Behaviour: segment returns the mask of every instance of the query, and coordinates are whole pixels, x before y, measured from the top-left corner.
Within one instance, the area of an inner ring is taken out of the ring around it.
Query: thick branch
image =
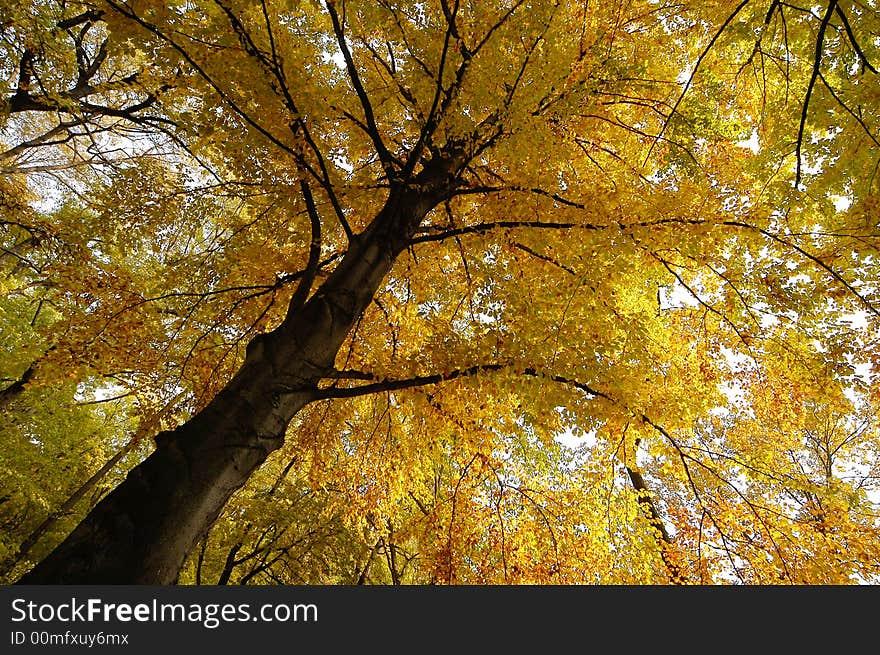
[[[585,226],[575,223],[558,223],[535,221],[499,221],[495,222],[450,229],[417,236],[411,239],[410,243],[414,245],[420,243],[441,241],[447,239],[469,234],[476,234],[483,233],[498,229],[525,228],[552,229],[572,229],[576,228],[593,229],[599,229],[593,226]]]
[[[425,148],[430,142],[439,123],[438,109],[443,89],[442,81],[448,57],[450,42],[453,37],[459,38],[455,25],[455,19],[459,5],[458,0],[456,0],[454,8],[450,10],[446,1],[441,4],[447,21],[447,29],[445,35],[439,63],[434,94],[430,108],[424,122],[417,141],[410,154],[403,171],[403,176],[406,180],[415,169],[416,165],[421,158]]]
[[[302,138],[316,157],[321,176],[308,163],[301,149],[297,149],[295,156],[298,165],[315,177],[325,191],[347,238],[351,240],[353,233],[348,223],[332,184],[324,156],[311,134],[304,117],[300,112],[287,84],[280,58],[276,50],[274,38],[265,2],[261,3],[272,55],[265,54],[256,44],[245,26],[232,10],[219,0],[214,0],[215,4],[224,12],[246,53],[254,59],[268,79],[270,87],[280,97],[291,117],[290,129],[295,139]]]
[[[469,377],[480,373],[504,370],[515,370],[511,364],[483,364],[432,375],[416,376],[410,378],[394,380],[386,378],[373,383],[347,388],[330,387],[316,392],[317,399],[338,398],[350,398],[377,393],[394,391],[425,386],[464,377]],[[522,376],[542,378],[574,387],[595,397],[600,397],[610,400],[608,396],[584,383],[562,376],[542,372],[531,367],[520,370]],[[357,379],[377,379],[370,374],[360,371],[335,371],[326,377]]]
[[[795,152],[796,156],[796,168],[795,187],[799,187],[802,165],[802,148],[805,128],[811,96],[816,81],[819,75],[823,56],[825,33],[836,8],[838,0],[831,0],[820,25],[816,40],[814,59],[811,75],[802,107]]]
[[[99,21],[103,16],[104,12],[96,9],[91,9],[78,15],[58,22],[57,25],[60,29],[68,29],[85,23]]]
[[[475,366],[465,369],[454,370],[447,373],[413,377],[408,379],[392,380],[386,379],[370,384],[347,388],[340,388],[332,387],[318,391],[318,398],[322,399],[333,398],[349,398],[383,392],[400,390],[424,386],[441,382],[474,375],[481,372],[502,370],[506,365],[498,364],[488,364]]]
[[[31,364],[22,374],[21,376],[10,385],[0,391],[0,412],[8,407],[10,403],[23,393],[28,383],[33,377],[35,373],[35,364]]]
[[[311,227],[311,236],[308,262],[301,280],[290,302],[289,311],[294,311],[304,304],[312,287],[320,263],[319,259],[321,248],[321,224],[310,188],[305,181],[301,179],[300,186],[306,205]]]
[[[182,56],[201,78],[205,80],[208,84],[229,107],[249,125],[282,150],[296,158],[298,151],[282,141],[248,113],[226,93],[214,79],[179,43],[164,33],[155,25],[148,22],[136,14],[125,5],[114,0],[104,0],[108,5],[122,15],[130,19],[169,45]],[[317,179],[321,179],[314,170],[309,170]]]
[[[854,50],[862,62],[863,66],[876,75],[878,72],[870,62],[857,40],[845,13],[838,4],[835,9],[844,27],[846,33]]]

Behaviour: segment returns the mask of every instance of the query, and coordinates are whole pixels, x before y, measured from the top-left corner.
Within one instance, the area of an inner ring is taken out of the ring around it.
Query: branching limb
[[[816,40],[812,71],[803,103],[801,109],[801,114],[795,150],[796,162],[795,189],[799,186],[802,173],[802,149],[805,129],[809,106],[814,86],[820,72],[823,56],[825,33],[837,6],[838,0],[830,0],[828,7],[820,25]]]
[[[723,33],[740,12],[751,0],[742,0],[740,3],[727,18],[701,53],[696,62],[694,68],[689,77],[682,91],[659,132],[655,137],[649,149],[644,161],[647,162],[657,144],[661,139],[693,82],[702,62],[708,54]]]
[[[819,78],[832,97],[858,124],[869,138],[876,146],[880,147],[880,140],[873,134],[868,126],[861,117],[856,114],[843,100],[836,92],[820,71]]]
[[[261,0],[261,7],[270,48],[269,54],[258,46],[248,30],[232,9],[220,0],[213,1],[223,11],[246,53],[255,60],[266,77],[273,92],[280,97],[291,117],[290,129],[297,142],[301,138],[315,156],[320,173],[313,168],[306,159],[301,143],[294,144],[294,155],[298,165],[314,177],[324,190],[349,241],[353,238],[353,233],[348,223],[331,181],[325,158],[307,126],[305,117],[301,113],[288,85],[280,56],[276,48],[274,34],[265,1]]]
[[[455,20],[459,5],[457,0],[451,10],[445,0],[442,4],[447,23],[447,27],[441,52],[433,98],[430,108],[421,129],[416,143],[412,149],[406,162],[402,173],[403,179],[408,179],[412,174],[417,164],[421,160],[425,147],[429,145],[439,123],[439,117],[438,110],[443,89],[443,79],[449,55],[451,41],[453,37],[458,38]],[[467,52],[466,48],[460,48],[464,57]]]
[[[686,577],[680,566],[673,560],[670,550],[673,540],[670,535],[652,497],[652,493],[640,472],[626,465],[626,470],[633,487],[636,491],[638,503],[645,513],[651,526],[659,532],[659,546],[661,558],[668,571],[672,584],[684,584]]]
[[[416,376],[410,378],[394,380],[390,379],[383,379],[373,383],[347,388],[330,387],[316,392],[315,399],[336,398],[351,398],[376,393],[415,388],[479,374],[485,372],[492,372],[504,370],[514,370],[527,377],[542,378],[576,388],[594,397],[600,397],[610,400],[608,396],[584,383],[564,376],[544,372],[532,367],[516,370],[512,364],[483,364],[432,375]],[[362,371],[336,371],[327,376],[336,379],[378,379],[370,374]]]
[[[320,263],[321,239],[321,224],[310,188],[305,181],[301,179],[300,186],[306,205],[311,227],[311,236],[308,262],[298,286],[291,299],[288,311],[289,315],[304,304],[312,287]]]
[[[860,59],[864,68],[869,70],[877,76],[878,70],[871,64],[857,40],[846,15],[838,3],[835,10],[843,25],[845,31],[853,48]]]
[[[497,222],[486,223],[458,228],[444,229],[415,237],[409,242],[414,245],[420,243],[435,242],[470,234],[479,234],[501,229],[522,228],[547,229],[572,229],[577,228],[600,229],[594,226],[585,226],[575,223],[558,223],[535,221],[495,221]]]
[[[476,375],[481,372],[502,370],[506,366],[502,364],[486,364],[439,374],[422,376],[416,376],[411,378],[396,380],[385,379],[374,383],[348,388],[333,387],[317,391],[315,397],[319,399],[330,398],[349,398],[383,392],[400,390],[424,386],[454,379]]]
[[[104,0],[111,8],[127,18],[133,21],[173,48],[213,90],[223,102],[227,104],[246,123],[283,151],[297,158],[299,154],[297,150],[281,140],[252,116],[224,90],[219,84],[193,57],[183,46],[156,26],[138,15],[126,5],[115,0]],[[308,171],[320,180],[320,176],[313,170]]]
[[[768,238],[784,246],[792,249],[824,270],[834,279],[838,282],[857,299],[863,304],[868,311],[878,317],[880,317],[880,310],[865,297],[861,294],[835,270],[818,257],[808,252],[796,244],[778,235],[758,227],[743,222],[735,221],[725,221],[722,225],[740,227],[756,231]]]

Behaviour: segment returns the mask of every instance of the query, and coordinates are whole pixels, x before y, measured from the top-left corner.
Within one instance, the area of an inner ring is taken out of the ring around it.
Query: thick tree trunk
[[[125,480],[101,501],[47,558],[18,582],[26,584],[173,584],[189,551],[216,519],[232,493],[282,444],[287,426],[296,413],[316,397],[318,381],[333,368],[335,357],[349,331],[370,302],[396,258],[426,214],[445,197],[455,175],[463,165],[463,158],[438,162],[422,171],[411,184],[393,189],[386,204],[368,228],[353,240],[345,258],[303,307],[291,309],[279,328],[250,342],[242,368],[205,409],[175,430],[157,435],[157,450],[131,471]]]

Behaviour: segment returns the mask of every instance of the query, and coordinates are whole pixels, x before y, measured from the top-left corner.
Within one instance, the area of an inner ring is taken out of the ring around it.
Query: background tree
[[[32,549],[45,516],[72,508],[97,471],[107,486],[127,474],[22,581],[105,582],[825,582],[877,580],[876,431],[874,416],[876,185],[876,10],[871,3],[829,3],[818,12],[775,2],[701,3],[437,2],[107,2],[27,7],[3,17],[10,164],[3,228],[9,271],[3,301],[10,314],[6,421],[17,427],[39,389],[52,393],[64,426],[75,412],[100,427],[77,431],[98,456],[80,465],[63,495],[5,493],[8,507],[43,504],[42,514],[9,525],[10,578],[16,578],[47,551]],[[27,432],[5,431],[10,480],[52,453],[49,420],[40,417]]]

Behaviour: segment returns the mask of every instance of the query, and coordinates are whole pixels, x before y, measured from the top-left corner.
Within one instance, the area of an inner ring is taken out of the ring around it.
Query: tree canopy
[[[829,0],[807,6],[778,1],[380,0],[29,0],[0,8],[0,401],[0,569],[4,580],[36,583],[329,584],[828,584],[880,582],[880,429],[878,422],[880,183],[880,8],[874,0]]]

